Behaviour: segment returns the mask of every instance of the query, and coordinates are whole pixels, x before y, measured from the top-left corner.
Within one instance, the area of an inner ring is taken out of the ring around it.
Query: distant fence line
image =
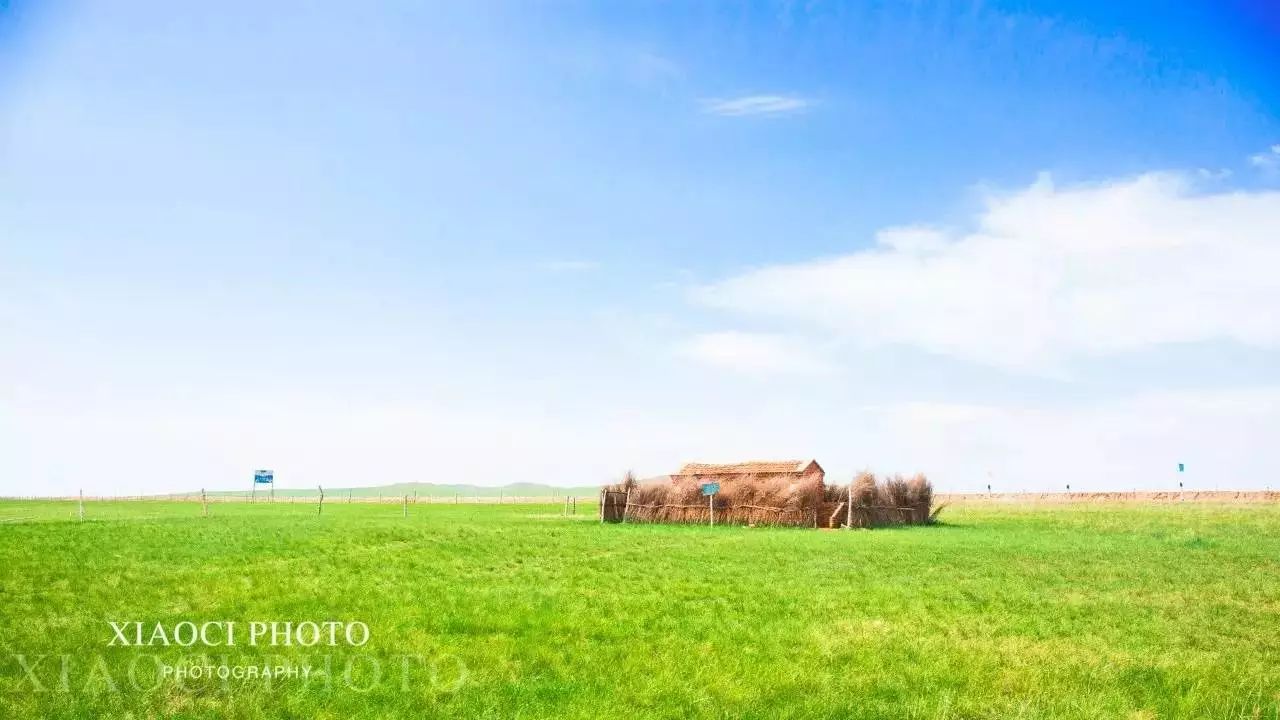
[[[1100,503],[1147,503],[1154,504],[1188,502],[1217,503],[1257,503],[1280,502],[1280,491],[1270,490],[1187,490],[1181,491],[1162,491],[1065,492],[947,493],[935,494],[934,501],[949,504],[985,503],[1029,504]]]
[[[318,503],[321,497],[319,493],[311,495],[290,495],[278,494],[273,498],[266,493],[207,494],[204,498],[199,492],[158,495],[119,496],[0,496],[0,500],[21,501],[112,502],[160,502],[261,503],[289,504],[294,503]],[[553,496],[464,496],[417,496],[407,494],[408,504],[431,504],[440,505],[463,504],[530,504],[563,505],[567,500],[574,503],[582,499],[595,500],[595,496],[586,496],[569,494]],[[363,503],[368,504],[403,504],[406,498],[405,494],[377,496],[349,496],[338,491],[325,491],[324,496],[325,504]]]

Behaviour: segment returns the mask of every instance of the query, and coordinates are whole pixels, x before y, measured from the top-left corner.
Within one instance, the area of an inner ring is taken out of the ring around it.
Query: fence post
[[[852,529],[852,514],[853,506],[852,497],[854,481],[849,483],[846,519],[846,529]]]
[[[403,514],[406,519],[407,517],[408,495],[406,494],[403,498]]]
[[[79,492],[79,497],[78,516],[80,521],[84,521],[84,506],[83,491],[81,488]]]
[[[203,511],[203,516],[208,518],[208,508],[207,497],[204,487],[201,490],[201,496]]]
[[[601,524],[605,523],[604,522],[604,512],[605,496],[605,492],[602,488],[598,496],[599,502],[599,519]]]

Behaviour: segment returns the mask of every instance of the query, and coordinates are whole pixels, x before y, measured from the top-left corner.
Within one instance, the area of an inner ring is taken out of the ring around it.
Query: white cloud
[[[1250,156],[1249,161],[1251,165],[1268,171],[1280,169],[1280,143],[1272,146],[1263,152]]]
[[[682,355],[710,366],[753,375],[776,374],[808,374],[824,372],[828,369],[827,364],[810,349],[806,340],[781,335],[732,331],[698,334],[679,348]]]
[[[588,260],[548,260],[537,263],[537,268],[544,271],[553,272],[582,272],[591,271],[599,268],[599,262]]]
[[[921,227],[891,228],[878,233],[874,247],[835,258],[762,268],[693,290],[695,301],[757,319],[772,319],[865,346],[902,344],[982,364],[1040,373],[1054,372],[1074,356],[1106,356],[1170,343],[1229,340],[1260,347],[1280,347],[1280,325],[1275,316],[1280,300],[1274,269],[1280,266],[1280,192],[1196,192],[1186,174],[1156,173],[1094,185],[1056,188],[1046,176],[1017,193],[989,197],[969,232],[955,233]]]
[[[703,101],[704,112],[715,115],[736,117],[745,116],[770,116],[799,113],[808,109],[812,104],[810,100],[798,96],[788,95],[751,95],[724,99],[710,99]]]

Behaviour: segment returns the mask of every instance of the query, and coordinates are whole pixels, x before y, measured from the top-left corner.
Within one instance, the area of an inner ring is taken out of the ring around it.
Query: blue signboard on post
[[[254,471],[254,481],[251,487],[251,502],[256,499],[256,488],[258,484],[268,484],[270,488],[271,499],[274,500],[274,474],[272,470],[266,469],[260,469]]]
[[[714,497],[720,490],[720,484],[717,482],[709,482],[700,484],[701,494],[708,497],[709,524],[714,527],[714,516],[715,504]]]

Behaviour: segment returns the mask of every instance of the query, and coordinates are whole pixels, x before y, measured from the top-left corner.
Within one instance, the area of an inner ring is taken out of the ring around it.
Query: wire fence
[[[139,520],[211,515],[219,511],[236,514],[274,510],[291,514],[323,515],[344,506],[353,509],[375,505],[387,506],[386,512],[409,518],[424,505],[444,510],[450,507],[503,506],[531,509],[542,515],[578,516],[582,512],[589,512],[593,518],[596,511],[580,511],[579,503],[594,503],[597,498],[579,495],[462,495],[357,495],[353,492],[319,491],[312,494],[292,492],[262,493],[207,493],[196,492],[132,496],[0,496],[0,527],[29,522],[65,520]]]
[[[157,495],[119,496],[0,496],[0,501],[51,502],[77,502],[81,500],[87,503],[112,502],[178,502],[303,504],[318,503],[321,497],[320,493],[307,494],[279,493],[273,496],[266,493],[207,493],[203,498],[200,492]],[[462,495],[389,495],[367,496],[325,491],[323,497],[326,504],[336,503],[402,504],[406,497],[409,504],[478,504],[559,505],[568,502],[596,501],[597,495]]]

